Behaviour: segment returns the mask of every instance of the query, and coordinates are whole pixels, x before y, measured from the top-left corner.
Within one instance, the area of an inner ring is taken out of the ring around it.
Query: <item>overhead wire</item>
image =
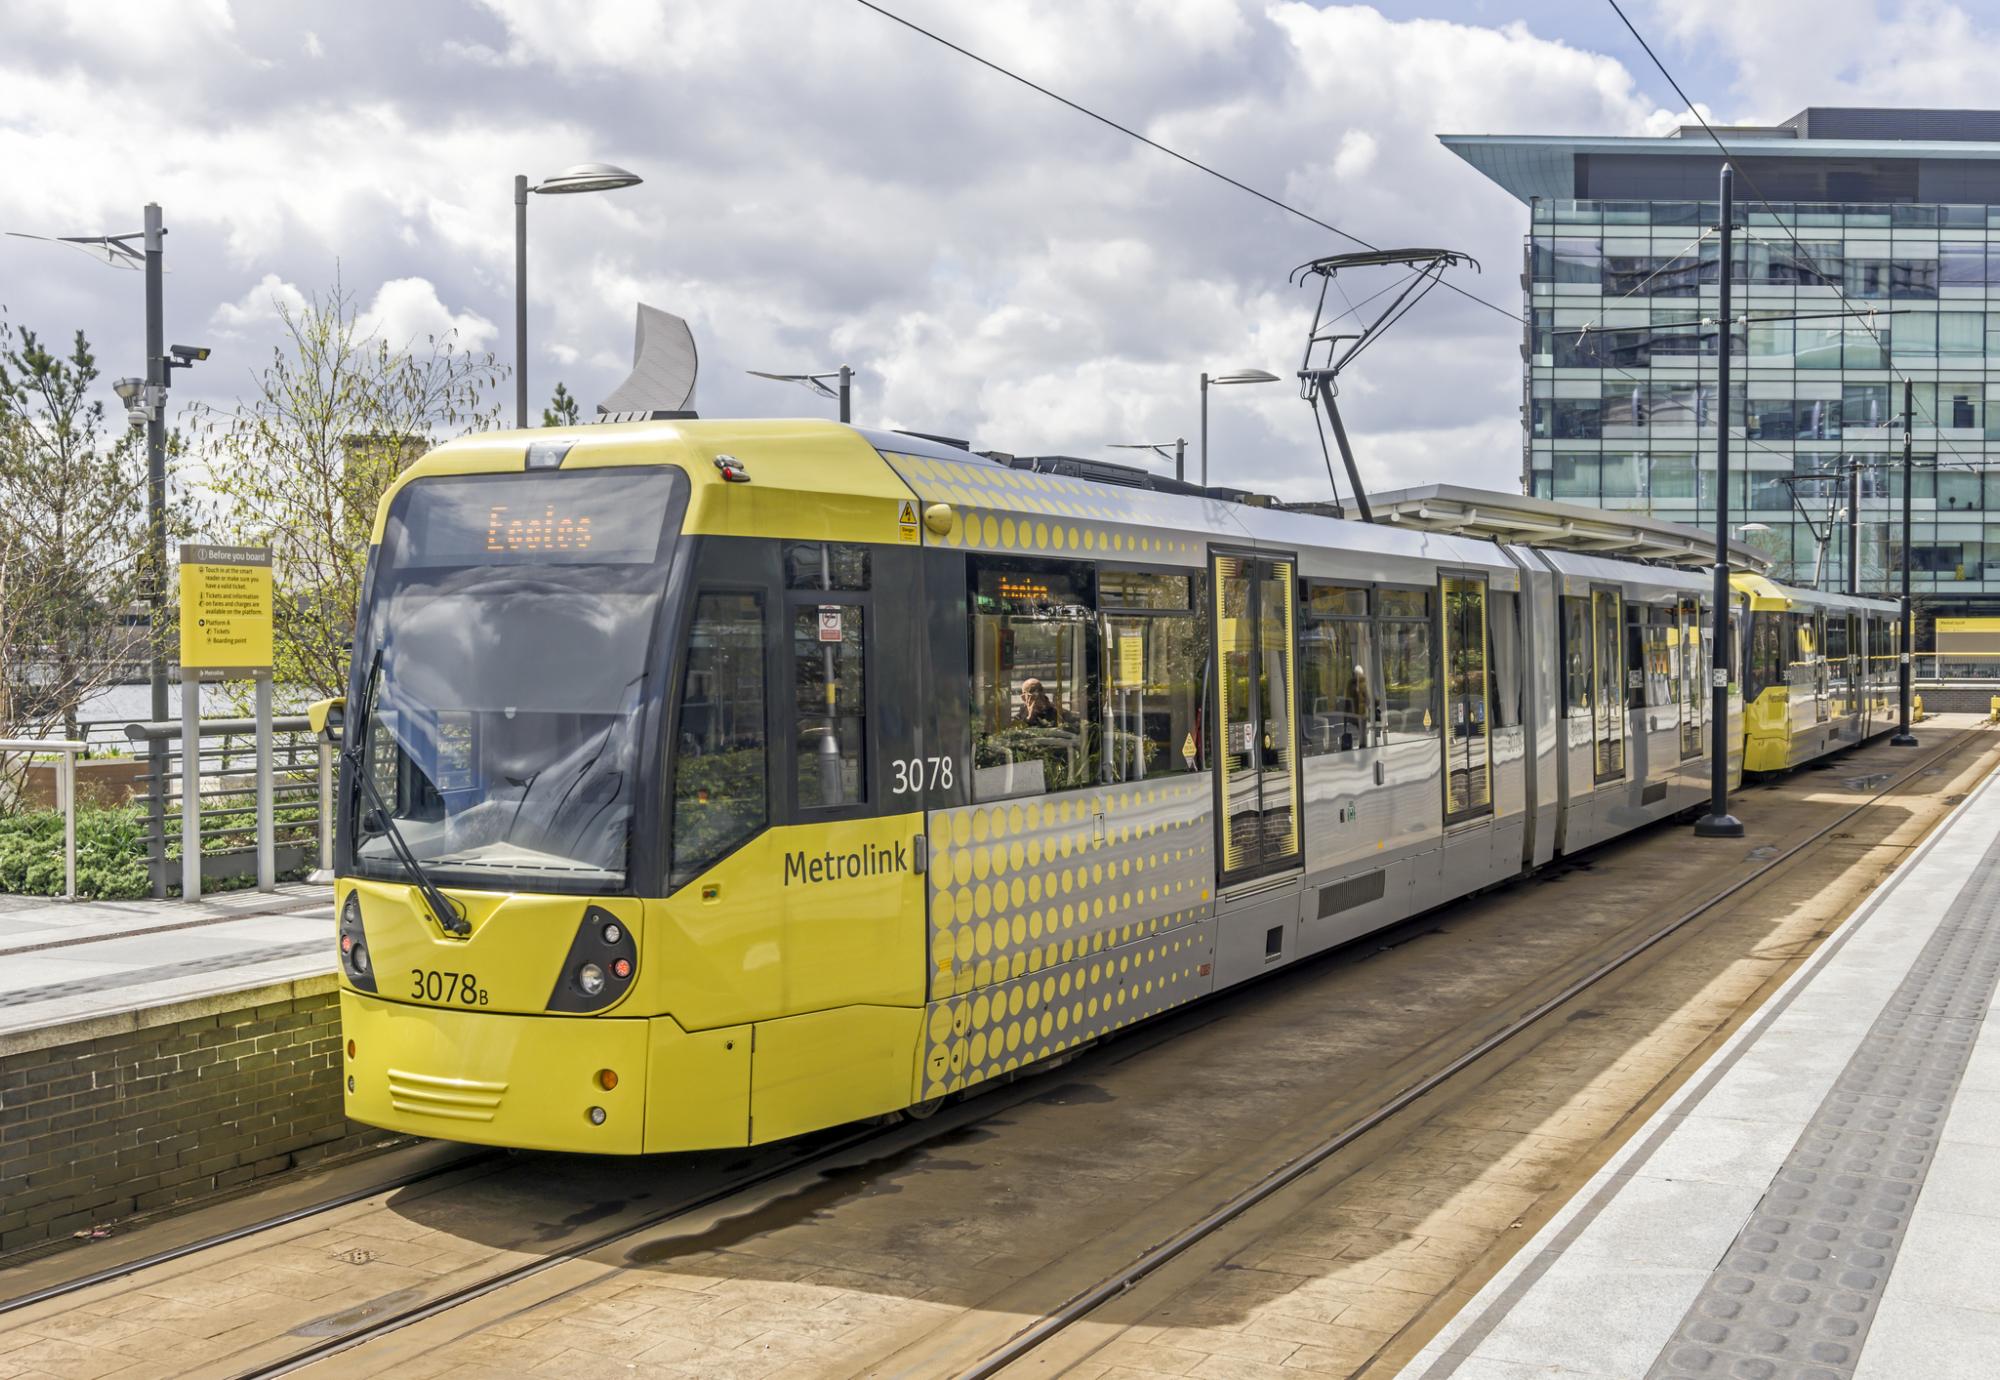
[[[1380,247],[1254,186],[1175,149],[938,34],[870,0],[854,0],[859,5],[1076,112],[1276,208],[1370,251]],[[1455,284],[1443,282],[1448,289],[1519,324],[1527,324],[1523,317]]]

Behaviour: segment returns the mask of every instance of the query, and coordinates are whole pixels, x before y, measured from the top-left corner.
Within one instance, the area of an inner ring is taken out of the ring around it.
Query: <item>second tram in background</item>
[[[1436,490],[1381,505],[1394,523],[1363,525],[1079,460],[1001,460],[912,437],[821,423],[657,421],[463,437],[415,464],[381,505],[356,637],[336,856],[348,1114],[413,1134],[524,1147],[627,1153],[753,1144],[878,1114],[914,1110],[1701,802],[1709,781],[1710,584],[1695,535],[1660,523],[1511,497]],[[1786,765],[1886,728],[1893,606],[1787,590],[1747,576],[1723,623],[1731,649],[1747,626],[1749,715],[1731,677],[1730,769]]]

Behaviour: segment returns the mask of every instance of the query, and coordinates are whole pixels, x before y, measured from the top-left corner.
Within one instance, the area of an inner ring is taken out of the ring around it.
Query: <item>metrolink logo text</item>
[[[864,878],[909,870],[908,851],[903,843],[890,847],[867,845],[855,851],[842,853],[828,852],[814,857],[803,850],[787,854],[785,859],[784,886]]]

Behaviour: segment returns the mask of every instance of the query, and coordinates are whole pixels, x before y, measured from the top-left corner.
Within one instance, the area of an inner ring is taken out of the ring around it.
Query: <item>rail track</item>
[[[507,1259],[389,1306],[354,1310],[344,1319],[300,1319],[303,1325],[200,1365],[201,1372],[244,1380],[293,1374],[497,1295],[572,1262],[590,1266],[592,1283],[634,1268],[626,1258],[599,1260],[609,1249],[677,1231],[692,1221],[731,1217],[754,1197],[788,1194],[833,1172],[856,1171],[942,1143],[1041,1094],[1053,1072],[1037,1068],[1009,1084],[947,1107],[927,1120],[868,1125],[743,1155],[725,1171],[658,1204],[616,1213],[602,1229],[573,1231],[558,1243],[520,1258],[512,1248],[494,1253]],[[1304,1177],[1364,1135],[1428,1096],[1663,942],[1770,875],[1959,751],[1981,728],[1966,729],[1882,780],[1864,779],[1873,790],[1834,817],[1636,939],[1624,934],[1584,957],[1588,969],[1496,1028],[1491,1028],[1317,1143],[1274,1166],[1252,1183],[1017,1330],[970,1364],[950,1368],[966,1380],[997,1375],[1035,1355],[1076,1324],[1250,1210]],[[316,1220],[369,1199],[428,1184],[441,1196],[478,1181],[492,1188],[511,1172],[505,1152],[473,1152],[462,1158],[365,1187],[0,1301],[0,1318],[76,1297]],[[1116,1064],[1226,1017],[1258,999],[1259,985],[1222,994],[1074,1054],[1061,1078]],[[1367,949],[1389,948],[1437,923],[1435,914],[1413,918],[1364,942]]]
[[[1958,750],[1969,738],[1986,730],[1969,727],[1900,772],[1836,818],[1764,860],[1754,872],[1738,878],[1602,962],[1598,966],[1333,1135],[1277,1167],[1201,1219],[1167,1237],[1122,1268],[1020,1330],[1012,1339],[958,1373],[958,1380],[988,1380],[1030,1357],[1054,1338],[1262,1202],[1285,1189],[1376,1128],[1562,1008],[1662,942],[1762,880]]]

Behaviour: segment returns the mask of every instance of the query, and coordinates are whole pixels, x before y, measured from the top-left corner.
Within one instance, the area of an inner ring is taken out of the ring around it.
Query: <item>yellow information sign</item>
[[[1120,686],[1141,686],[1145,680],[1144,642],[1142,635],[1124,634],[1117,637],[1118,661],[1116,683]]]
[[[271,669],[273,653],[273,586],[271,556],[267,547],[189,545],[179,547],[180,599],[180,665],[185,669],[249,674]]]

